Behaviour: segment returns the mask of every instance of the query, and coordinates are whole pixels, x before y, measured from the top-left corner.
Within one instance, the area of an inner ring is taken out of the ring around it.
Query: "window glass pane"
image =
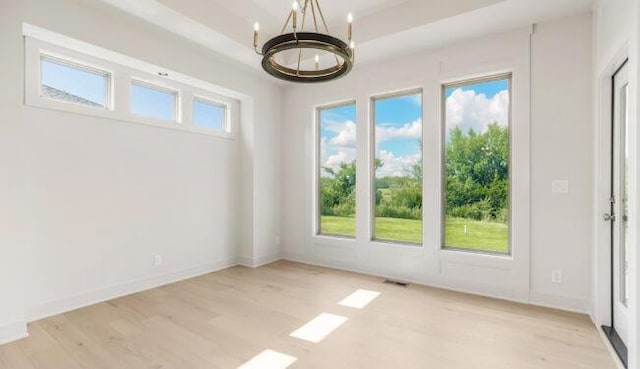
[[[92,107],[105,108],[107,105],[107,96],[109,75],[108,73],[84,67],[49,57],[42,56],[40,60],[41,66],[41,90],[42,96],[53,99]]]
[[[510,150],[509,129],[510,79],[506,78],[497,80],[445,87],[446,110],[444,187],[445,219],[444,246],[454,248],[497,253],[509,253],[509,179]]]
[[[319,109],[319,136],[320,140],[319,167],[319,210],[318,233],[322,234],[355,237],[356,222],[355,218],[356,210],[356,110],[355,103],[341,106],[323,109]]]
[[[168,121],[176,121],[176,93],[169,91],[140,82],[133,82],[131,86],[131,112],[136,115]]]
[[[422,243],[422,93],[374,99],[375,135],[375,208],[374,239],[408,243]]]
[[[195,99],[193,105],[193,124],[196,126],[208,129],[222,131],[226,131],[226,107],[223,105],[205,101],[199,99]]]

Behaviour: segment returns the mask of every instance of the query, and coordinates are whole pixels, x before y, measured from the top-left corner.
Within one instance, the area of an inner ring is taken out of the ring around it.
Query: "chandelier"
[[[269,74],[277,78],[292,82],[310,83],[323,82],[337,79],[349,73],[353,67],[354,59],[354,43],[352,39],[352,27],[353,17],[351,13],[348,14],[347,43],[336,37],[331,36],[324,16],[317,0],[297,0],[292,3],[292,8],[279,35],[269,40],[259,50],[259,24],[255,22],[254,29],[253,45],[256,53],[262,56],[262,67]],[[301,13],[300,27],[297,26]],[[310,30],[305,30],[306,25]]]

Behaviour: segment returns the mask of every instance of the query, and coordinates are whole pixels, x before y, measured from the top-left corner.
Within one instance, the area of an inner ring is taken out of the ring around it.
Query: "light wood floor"
[[[405,288],[384,284],[377,278],[289,262],[280,262],[256,269],[237,267],[117,299],[29,324],[30,336],[26,339],[0,347],[0,368],[21,369],[178,368],[235,369],[264,350],[269,349],[298,358],[291,368],[475,369],[607,369],[615,367],[596,330],[586,316],[413,285]],[[289,334],[323,312],[344,316],[349,320],[318,344],[292,338]],[[336,304],[359,288],[380,291],[381,295],[361,311]]]

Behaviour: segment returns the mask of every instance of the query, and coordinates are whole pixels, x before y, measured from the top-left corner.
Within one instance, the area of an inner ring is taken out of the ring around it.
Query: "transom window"
[[[111,77],[111,73],[75,63],[51,56],[45,55],[41,55],[40,60],[40,94],[42,97],[58,101],[91,107],[106,109],[109,105],[109,88]]]
[[[132,81],[131,86],[131,112],[136,115],[160,120],[161,121],[176,121],[177,117],[177,92],[141,81]]]

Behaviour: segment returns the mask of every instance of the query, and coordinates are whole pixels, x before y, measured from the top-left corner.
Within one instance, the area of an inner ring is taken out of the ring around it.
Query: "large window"
[[[510,253],[509,232],[510,212],[509,200],[510,188],[510,76],[502,76],[443,86],[443,91],[445,102],[444,167],[444,247],[457,249],[506,254]]]
[[[356,106],[354,101],[329,107],[319,108],[317,116],[319,137],[318,170],[318,234],[351,237],[355,237],[356,225],[356,117]]]
[[[40,60],[40,92],[42,97],[63,102],[97,108],[107,108],[109,103],[109,92],[110,74],[104,71],[74,63],[57,58],[45,55],[41,55]]]
[[[374,204],[375,212],[373,228],[373,239],[396,242],[422,244],[422,178],[423,174],[422,155],[422,93],[417,90],[406,94],[373,98],[375,156],[373,164],[375,169],[374,182]]]

